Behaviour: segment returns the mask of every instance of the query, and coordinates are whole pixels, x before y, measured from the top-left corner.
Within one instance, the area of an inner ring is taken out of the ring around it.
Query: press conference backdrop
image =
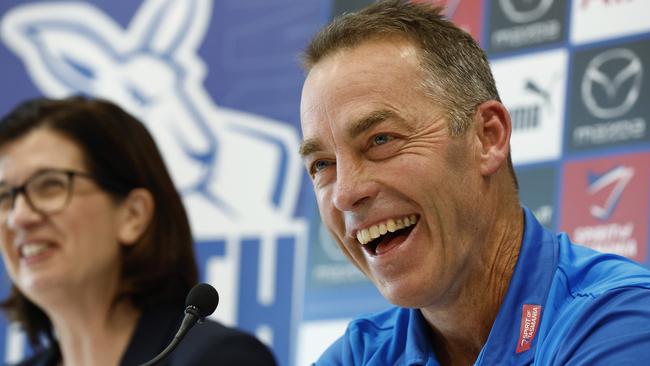
[[[303,76],[297,56],[308,40],[331,16],[366,5],[371,1],[319,0],[191,0],[31,1],[3,0],[0,5],[0,115],[23,99],[41,95],[52,97],[81,94],[110,98],[144,120],[158,142],[190,214],[202,278],[217,287],[222,297],[215,319],[249,330],[272,347],[281,365],[303,365],[314,359],[343,329],[347,320],[361,313],[381,310],[389,305],[338,250],[319,221],[309,181],[297,155],[299,141],[299,98]],[[650,0],[533,0],[441,1],[448,17],[471,33],[489,53],[501,98],[513,115],[512,149],[523,201],[548,228],[569,232],[574,240],[603,251],[619,253],[648,266],[648,232],[650,201],[650,19]],[[20,332],[3,320],[0,326],[0,358],[6,361],[19,360],[27,351]],[[184,148],[189,140],[197,150],[218,151],[199,161]],[[10,283],[5,277],[0,286],[1,295],[6,294]]]

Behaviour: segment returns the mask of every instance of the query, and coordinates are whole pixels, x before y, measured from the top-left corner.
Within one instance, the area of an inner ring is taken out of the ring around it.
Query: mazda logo
[[[592,115],[602,119],[618,118],[631,110],[639,97],[642,84],[643,66],[638,56],[629,49],[617,48],[599,54],[590,61],[586,69],[581,85],[581,92],[583,101]],[[616,72],[612,72],[612,65],[625,65]],[[604,97],[600,92],[598,99],[594,94],[596,90],[604,90]],[[619,99],[621,103],[613,103]],[[629,88],[622,87],[631,84]]]
[[[500,0],[499,3],[504,13],[512,22],[519,23],[533,22],[544,16],[548,11],[553,3],[553,0],[538,0],[538,4],[531,8],[529,4],[535,1],[527,0]],[[515,4],[516,3],[521,3],[523,2],[527,3],[528,10],[519,10]]]

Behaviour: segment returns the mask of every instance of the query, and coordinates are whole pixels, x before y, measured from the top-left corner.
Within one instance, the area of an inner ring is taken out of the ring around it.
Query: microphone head
[[[201,318],[208,316],[214,312],[219,302],[219,297],[215,288],[206,283],[199,283],[191,289],[186,299],[186,308],[191,307],[197,309]]]

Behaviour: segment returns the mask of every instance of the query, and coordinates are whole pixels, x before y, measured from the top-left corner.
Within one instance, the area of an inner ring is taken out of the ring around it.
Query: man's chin
[[[413,289],[400,288],[394,289],[385,288],[379,288],[380,292],[385,299],[392,304],[399,307],[410,308],[422,308],[428,306],[431,302],[430,295],[426,294],[424,291],[413,288]]]

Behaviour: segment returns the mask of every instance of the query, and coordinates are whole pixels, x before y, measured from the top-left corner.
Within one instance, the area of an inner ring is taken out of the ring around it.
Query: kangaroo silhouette
[[[33,82],[46,96],[57,97],[79,94],[111,99],[143,120],[159,145],[175,182],[184,197],[195,233],[200,236],[211,236],[262,223],[269,225],[290,220],[294,212],[302,176],[301,162],[297,156],[298,140],[295,129],[289,125],[258,116],[216,106],[202,84],[207,69],[197,53],[210,21],[212,3],[208,0],[147,0],[141,6],[125,30],[100,10],[87,3],[40,3],[18,6],[6,13],[1,22],[2,39],[23,61]]]

